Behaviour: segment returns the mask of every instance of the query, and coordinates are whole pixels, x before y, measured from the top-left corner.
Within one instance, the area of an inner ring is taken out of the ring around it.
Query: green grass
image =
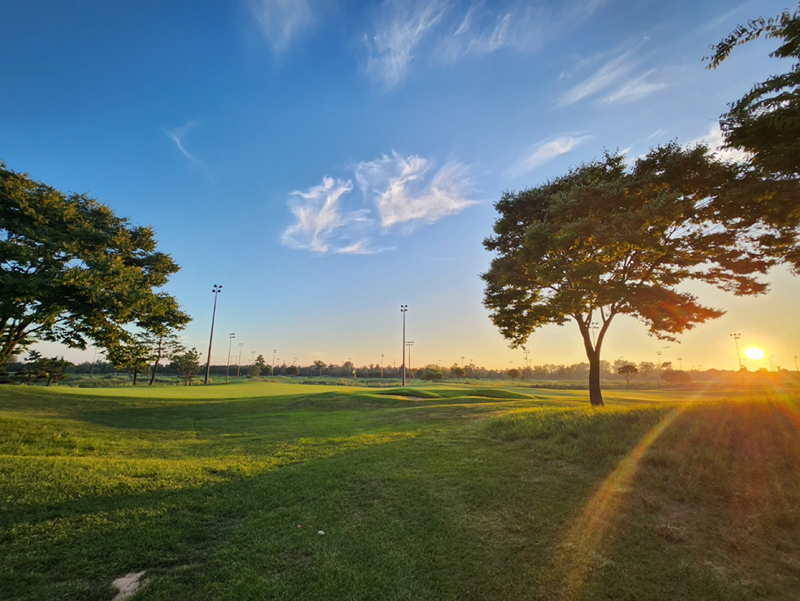
[[[460,385],[381,389],[251,382],[225,386],[59,389],[0,386],[0,599],[112,599],[111,581],[127,573],[145,570],[150,581],[135,599],[734,599],[795,599],[800,586],[800,410],[797,395],[720,399],[667,391],[609,391],[605,410],[588,408],[586,392]]]

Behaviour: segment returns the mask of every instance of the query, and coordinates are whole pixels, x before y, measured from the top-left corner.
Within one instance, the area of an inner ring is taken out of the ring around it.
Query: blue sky
[[[636,156],[667,140],[718,142],[717,117],[756,82],[787,67],[766,56],[776,43],[767,41],[742,47],[717,71],[707,71],[701,60],[711,45],[750,17],[775,15],[788,6],[779,2],[571,0],[561,2],[448,0],[364,2],[328,0],[244,0],[237,2],[36,2],[7,0],[0,11],[0,157],[11,168],[65,190],[91,193],[137,223],[153,225],[161,247],[183,267],[167,287],[196,320],[185,331],[186,343],[206,353],[214,283],[221,285],[214,362],[225,362],[227,333],[236,332],[248,361],[253,351],[285,360],[370,363],[401,361],[399,304],[408,304],[408,337],[415,341],[413,363],[470,361],[500,368],[521,363],[522,352],[509,350],[482,306],[482,273],[491,258],[480,245],[496,218],[492,205],[504,190],[534,186],[612,148]],[[730,313],[690,333],[668,350],[633,321],[619,320],[604,348],[605,359],[654,360],[659,349],[665,361],[681,356],[685,365],[736,367],[729,332],[742,332],[744,343],[762,345],[786,368],[800,352],[800,327],[790,315],[799,281],[776,269],[769,296],[742,299],[700,288],[700,297]],[[568,363],[584,360],[576,327],[545,328],[528,342],[533,363]]]

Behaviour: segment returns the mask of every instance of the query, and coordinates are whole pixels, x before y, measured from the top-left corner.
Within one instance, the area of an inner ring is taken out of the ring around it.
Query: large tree
[[[497,254],[483,278],[486,284],[484,301],[495,324],[515,348],[523,345],[533,331],[547,324],[563,324],[573,319],[579,328],[589,363],[590,400],[593,405],[603,405],[600,383],[602,346],[611,323],[617,315],[629,315],[644,322],[652,335],[669,340],[700,323],[721,316],[724,311],[702,305],[694,295],[678,287],[690,280],[708,283],[740,295],[758,294],[767,288],[752,275],[766,272],[772,261],[762,258],[739,230],[725,228],[716,204],[740,175],[738,167],[715,159],[703,145],[685,149],[672,144],[652,150],[627,169],[623,155],[607,153],[604,158],[581,166],[538,187],[516,192],[506,191],[495,205],[500,215],[494,226],[494,235],[484,241],[485,248]],[[600,323],[595,341],[591,329],[593,322]]]
[[[19,348],[36,340],[56,341],[74,348],[85,348],[88,342],[108,349],[132,336],[128,327],[159,315],[178,328],[189,320],[169,295],[157,291],[179,268],[169,255],[157,251],[152,228],[132,225],[127,219],[116,216],[109,207],[84,194],[65,194],[24,174],[10,171],[0,161],[0,365],[4,364]],[[160,311],[166,305],[175,310]]]
[[[790,61],[790,67],[786,72],[771,76],[759,83],[740,99],[730,104],[728,112],[722,115],[720,123],[726,148],[744,151],[747,156],[745,163],[748,169],[741,183],[739,196],[730,196],[729,214],[736,217],[736,226],[761,233],[756,239],[763,249],[791,265],[797,273],[800,269],[800,158],[800,8],[793,13],[787,11],[777,17],[768,19],[760,18],[739,26],[723,40],[712,47],[712,55],[708,57],[710,69],[717,69],[735,47],[762,37],[780,40],[779,47],[769,56]]]

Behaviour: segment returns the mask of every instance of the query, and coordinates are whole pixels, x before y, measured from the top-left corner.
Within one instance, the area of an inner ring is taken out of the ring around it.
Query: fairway
[[[140,571],[145,584],[135,599],[720,599],[795,599],[800,585],[800,412],[796,394],[716,399],[714,395],[659,391],[611,391],[604,409],[589,408],[587,392],[455,385],[400,389],[256,383],[224,386],[87,389],[0,386],[0,599],[113,599],[112,580]]]

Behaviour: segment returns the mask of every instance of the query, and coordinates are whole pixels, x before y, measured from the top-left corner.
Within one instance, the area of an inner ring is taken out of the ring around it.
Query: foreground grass
[[[800,586],[800,407],[792,397],[695,403],[678,402],[673,393],[619,392],[601,412],[587,408],[582,394],[448,387],[407,390],[328,391],[267,384],[207,388],[172,397],[152,389],[149,398],[128,397],[118,391],[57,391],[0,386],[0,599],[112,599],[111,580],[144,569],[151,581],[136,599],[795,599]]]

